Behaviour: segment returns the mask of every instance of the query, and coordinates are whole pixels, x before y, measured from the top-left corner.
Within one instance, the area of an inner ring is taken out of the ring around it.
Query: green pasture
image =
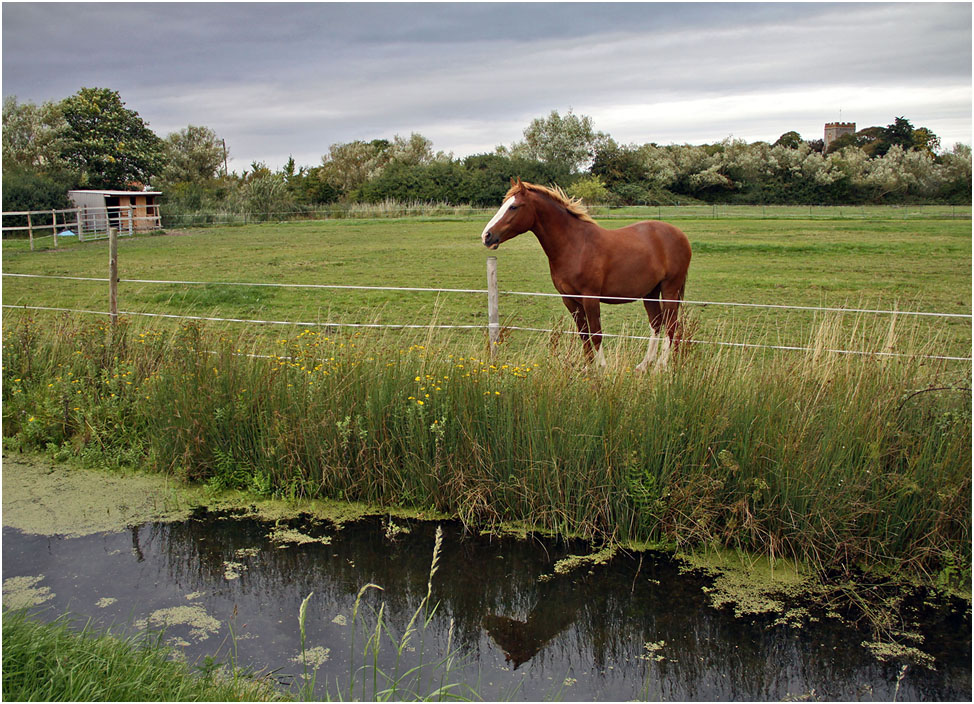
[[[235,284],[326,284],[484,290],[486,251],[480,243],[483,217],[340,220],[213,227],[119,240],[119,310],[135,312],[314,323],[486,325],[487,317],[485,294],[278,288]],[[896,217],[879,212],[872,217],[800,218],[800,208],[786,217],[761,218],[752,207],[749,217],[674,217],[695,248],[686,294],[688,301],[754,303],[970,314],[971,308],[971,225],[970,220]],[[689,338],[777,345],[807,346],[824,313],[694,304],[686,305]],[[28,251],[25,240],[3,241],[3,273],[107,278],[107,241],[79,243],[61,239],[59,250]],[[3,304],[108,311],[107,282],[3,277]],[[504,244],[497,252],[500,291],[553,292],[545,256],[531,233]],[[971,319],[898,316],[893,326],[934,355],[971,356]],[[501,325],[565,330],[573,328],[559,298],[501,295]],[[889,331],[890,315],[842,314],[840,344],[846,350]],[[606,334],[649,334],[642,305],[603,305],[603,323]],[[206,285],[130,283],[125,279],[210,282]],[[614,212],[603,224],[614,228],[633,222]],[[450,333],[483,338],[482,331]],[[517,332],[504,337],[515,344]]]
[[[495,357],[487,356],[484,330],[368,330],[337,325],[486,325],[485,294],[268,287],[266,283],[485,289],[486,279],[481,217],[306,222],[207,228],[119,241],[119,310],[175,315],[314,323],[322,327],[185,321],[128,315],[112,330],[104,317],[3,310],[3,432],[10,446],[109,467],[144,466],[194,482],[286,498],[323,498],[436,510],[475,526],[524,525],[558,534],[690,550],[717,547],[801,560],[822,571],[878,566],[970,592],[970,362],[927,359],[933,355],[971,357],[971,319],[686,305],[688,339],[812,347],[813,353],[691,345],[664,374],[633,374],[645,343],[608,339],[607,374],[585,368],[571,337],[509,330]],[[749,219],[679,219],[695,250],[686,296],[691,300],[971,314],[971,223],[944,219]],[[59,250],[29,252],[22,242],[4,242],[3,273],[107,278],[107,243],[76,243]],[[107,311],[107,282],[4,277],[3,304]],[[525,233],[496,251],[501,291],[551,292],[547,262],[534,236]],[[570,323],[558,298],[501,295],[501,324],[566,330]],[[606,332],[648,333],[641,305],[602,306]],[[870,356],[829,354],[834,349],[866,351]]]

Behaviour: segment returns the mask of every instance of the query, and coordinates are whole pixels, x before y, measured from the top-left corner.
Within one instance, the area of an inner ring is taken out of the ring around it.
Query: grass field
[[[714,218],[680,218],[695,250],[686,293],[687,300],[971,313],[971,226],[968,220]],[[485,289],[485,250],[479,242],[482,219],[405,219],[391,220],[348,220],[210,228],[119,241],[119,270],[121,279],[255,283],[320,284]],[[121,283],[119,297],[120,310],[282,321],[486,325],[486,302],[482,294],[302,289],[242,286]],[[693,338],[798,346],[806,345],[823,318],[813,312],[686,305]],[[107,242],[74,244],[57,251],[29,252],[22,241],[4,241],[4,272],[106,278]],[[107,283],[3,277],[3,304],[46,306],[107,311]],[[553,292],[545,257],[533,235],[525,234],[498,249],[500,289],[504,291]],[[501,296],[502,325],[571,330],[571,323],[558,298]],[[941,354],[969,357],[971,342],[970,318],[900,318],[918,326],[914,332]],[[605,333],[649,334],[641,305],[602,306]],[[843,316],[849,335],[842,346],[854,346],[858,337],[886,334],[889,316]],[[615,218],[605,223],[612,228],[630,222]]]
[[[487,356],[484,331],[380,330],[213,324],[131,317],[113,334],[104,318],[4,310],[3,432],[13,445],[98,464],[147,466],[194,481],[295,498],[325,497],[440,510],[482,527],[514,522],[561,534],[691,549],[716,546],[799,559],[822,570],[885,566],[939,585],[970,589],[971,362],[927,359],[924,355],[971,356],[971,320],[842,314],[688,305],[688,331],[692,338],[809,346],[811,353],[693,345],[665,374],[633,375],[644,342],[609,340],[609,373],[587,370],[570,338],[513,331],[492,359]],[[943,220],[764,220],[681,220],[695,250],[687,299],[971,313],[971,223]],[[120,277],[124,279],[348,284],[483,289],[485,276],[480,220],[401,219],[297,223],[209,229],[120,241]],[[293,321],[485,324],[484,295],[122,283],[120,310]],[[34,254],[4,242],[4,272],[106,277],[107,246],[100,242]],[[3,303],[106,310],[106,283],[4,277]],[[498,249],[501,291],[551,291],[545,258],[532,235],[522,235]],[[558,299],[501,297],[502,325],[568,327]],[[640,307],[603,306],[606,331],[646,334]],[[893,358],[832,354],[832,349],[903,353]]]

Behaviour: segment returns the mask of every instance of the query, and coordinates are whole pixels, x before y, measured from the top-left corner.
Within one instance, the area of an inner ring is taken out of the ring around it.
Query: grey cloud
[[[474,3],[440,4],[382,3],[288,4],[25,4],[3,4],[3,92],[36,102],[63,98],[84,85],[113,88],[161,134],[191,124],[207,124],[227,139],[233,154],[246,164],[256,157],[277,166],[292,152],[300,163],[316,163],[330,143],[421,131],[444,151],[485,151],[518,138],[530,118],[575,106],[620,140],[693,141],[699,114],[686,117],[687,134],[679,135],[679,114],[631,134],[615,134],[611,107],[678,105],[733,96],[793,95],[842,88],[875,96],[882,111],[897,102],[887,99],[916,87],[939,86],[953,98],[934,110],[945,117],[960,110],[959,123],[970,133],[971,6],[964,4]],[[711,135],[740,134],[741,123],[730,124],[728,115],[708,115]],[[767,115],[751,114],[750,125],[780,133]],[[775,112],[801,116],[807,104]],[[36,40],[40,35],[60,38],[55,44]],[[820,124],[822,114],[805,118]],[[841,106],[822,105],[825,113]]]

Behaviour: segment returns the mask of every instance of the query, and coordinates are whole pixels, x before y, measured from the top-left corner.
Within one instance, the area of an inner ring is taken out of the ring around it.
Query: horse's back
[[[669,223],[656,220],[647,220],[616,230],[607,231],[628,238],[633,238],[644,246],[648,255],[663,267],[668,275],[683,273],[688,269],[692,253],[691,245],[687,236],[681,229]]]

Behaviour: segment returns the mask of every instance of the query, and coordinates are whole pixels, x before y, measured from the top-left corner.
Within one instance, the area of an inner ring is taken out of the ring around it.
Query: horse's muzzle
[[[500,243],[500,238],[492,233],[487,231],[483,238],[484,245],[489,249],[493,250],[497,249]]]

